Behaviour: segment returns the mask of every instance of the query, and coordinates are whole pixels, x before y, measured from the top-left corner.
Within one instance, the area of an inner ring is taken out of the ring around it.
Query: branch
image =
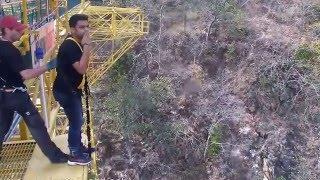
[[[214,18],[211,22],[209,26],[209,27],[206,37],[206,42],[208,42],[208,38],[211,33],[211,30],[213,25],[217,20],[217,19],[215,16]]]

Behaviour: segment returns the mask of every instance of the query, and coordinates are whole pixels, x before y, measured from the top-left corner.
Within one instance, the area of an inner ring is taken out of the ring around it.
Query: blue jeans
[[[65,92],[59,92],[55,90],[53,90],[53,94],[55,98],[63,108],[66,115],[69,121],[68,143],[70,151],[70,153],[74,154],[78,154],[81,153],[81,128],[83,124],[83,116],[82,101],[81,94],[78,92],[67,93]]]

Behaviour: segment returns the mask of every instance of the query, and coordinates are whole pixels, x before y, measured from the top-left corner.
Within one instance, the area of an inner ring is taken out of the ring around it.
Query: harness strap
[[[69,37],[65,40],[71,40],[77,44],[81,51],[82,52],[83,52],[83,48],[81,46],[74,38],[70,37]],[[84,83],[85,80],[83,80],[87,77],[83,78],[79,86],[78,85],[78,89],[83,89],[84,85],[85,81]]]

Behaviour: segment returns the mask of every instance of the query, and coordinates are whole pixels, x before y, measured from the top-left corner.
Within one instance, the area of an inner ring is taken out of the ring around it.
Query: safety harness
[[[28,90],[26,88],[22,87],[18,87],[6,85],[7,83],[7,81],[3,78],[0,76],[0,80],[4,83],[2,86],[1,88],[0,86],[0,91],[2,91],[6,89],[13,89],[12,93],[13,93],[17,90],[22,92],[26,92]]]

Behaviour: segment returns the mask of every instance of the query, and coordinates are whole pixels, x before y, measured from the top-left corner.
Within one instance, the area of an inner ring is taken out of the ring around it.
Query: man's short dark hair
[[[74,28],[77,24],[78,21],[85,20],[87,21],[88,20],[88,16],[84,14],[75,14],[71,16],[69,20],[69,26]]]

